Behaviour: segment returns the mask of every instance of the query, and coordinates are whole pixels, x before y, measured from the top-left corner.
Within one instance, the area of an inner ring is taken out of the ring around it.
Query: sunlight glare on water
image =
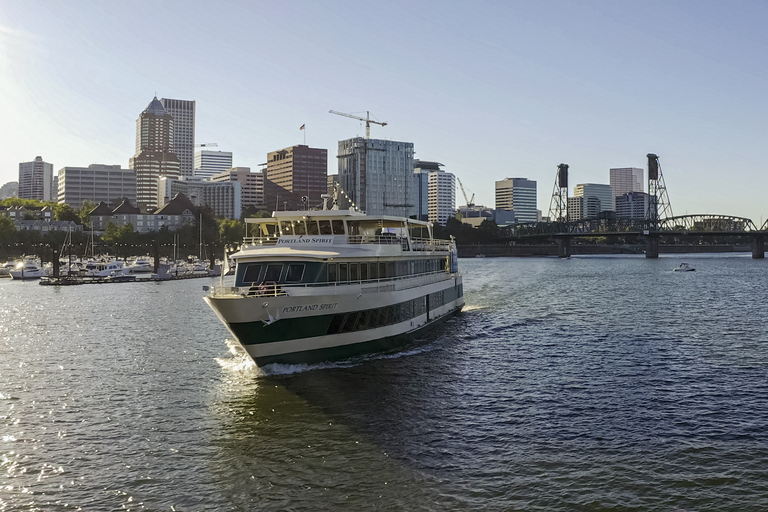
[[[0,280],[0,510],[319,510],[759,510],[768,508],[768,337],[763,311],[768,280],[765,261],[738,255],[685,255],[697,272],[672,272],[683,258],[664,255],[656,261],[634,256],[461,260],[467,305],[462,313],[403,351],[316,365],[274,365],[258,370],[203,301],[199,281],[51,288]]]

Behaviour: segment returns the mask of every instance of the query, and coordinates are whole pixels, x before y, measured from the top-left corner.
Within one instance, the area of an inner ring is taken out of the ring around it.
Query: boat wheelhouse
[[[215,286],[205,299],[258,366],[276,363],[309,363],[342,359],[359,354],[396,348],[408,342],[415,334],[461,310],[464,304],[462,278],[458,270],[456,247],[452,240],[434,239],[431,223],[392,216],[369,216],[355,210],[276,211],[270,219],[246,219],[249,233],[239,251],[230,256],[235,263],[234,286]]]

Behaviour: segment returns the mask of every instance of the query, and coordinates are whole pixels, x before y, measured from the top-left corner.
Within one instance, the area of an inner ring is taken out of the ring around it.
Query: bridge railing
[[[521,237],[536,237],[569,234],[599,235],[603,233],[641,233],[649,231],[681,231],[695,233],[715,232],[720,233],[747,233],[768,230],[768,220],[759,230],[751,219],[741,217],[711,214],[696,214],[664,218],[658,220],[613,218],[601,219],[587,219],[571,222],[545,222],[527,223],[501,228],[502,237],[514,238]]]

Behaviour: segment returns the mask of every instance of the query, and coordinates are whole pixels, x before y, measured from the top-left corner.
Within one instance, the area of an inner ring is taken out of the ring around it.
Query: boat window
[[[358,264],[356,263],[350,263],[349,266],[349,277],[350,281],[358,281]]]
[[[386,315],[385,320],[385,325],[389,325],[395,323],[395,318],[396,306],[389,306],[386,308],[385,315]]]
[[[282,270],[283,264],[269,264],[267,268],[264,279],[265,282],[279,282]]]
[[[306,226],[304,222],[305,221],[296,221],[294,224],[294,233],[297,235],[303,235],[307,234],[306,231]]]
[[[320,265],[319,268],[318,274],[315,279],[314,282],[322,283],[327,281],[327,269],[326,265]],[[311,281],[311,276],[310,274],[309,280]]]
[[[285,281],[288,282],[301,282],[304,274],[305,266],[304,264],[289,264],[286,274]]]
[[[272,224],[268,224],[264,223],[266,224],[261,224],[261,234],[265,236],[271,236],[275,235],[277,231],[278,225],[273,223]]]
[[[357,222],[348,222],[349,235],[355,236],[360,234],[359,223]]]
[[[334,315],[328,329],[327,334],[335,334],[340,332],[344,318],[344,314],[338,314]]]
[[[262,266],[261,264],[250,264],[246,266],[242,279],[243,283],[251,283],[258,282],[258,279],[261,272]]]
[[[342,282],[346,282],[348,279],[348,265],[345,263],[340,263],[339,266],[339,281]]]
[[[373,310],[361,311],[360,316],[358,321],[357,330],[364,330],[370,327],[371,320],[372,316],[376,312]]]
[[[289,221],[281,221],[280,224],[281,234],[284,235],[292,235],[294,234],[293,230],[293,226],[291,222]]]
[[[366,263],[361,263],[360,266],[360,280],[365,282],[368,278],[368,264]]]
[[[333,234],[345,234],[344,225],[343,221],[341,220],[333,220],[332,223],[332,228]]]
[[[405,303],[399,303],[394,306],[395,310],[394,312],[395,316],[395,322],[398,323],[402,321],[407,319],[405,315]]]
[[[387,276],[390,277],[395,277],[397,276],[396,269],[396,262],[392,261],[388,262],[387,263]]]
[[[337,270],[337,266],[335,263],[327,264],[328,282],[336,282],[338,279]]]
[[[347,315],[346,321],[343,326],[342,332],[353,332],[356,328],[359,315],[359,312],[354,312]]]
[[[323,235],[329,235],[333,234],[333,232],[331,226],[331,222],[328,220],[320,220],[319,222],[320,234]]]
[[[370,264],[370,278],[373,279],[378,279],[378,264],[374,262]]]
[[[319,231],[317,221],[313,220],[308,220],[306,221],[307,229],[307,234],[312,235],[318,235]]]
[[[375,328],[380,327],[384,325],[385,317],[385,308],[380,308],[373,310],[373,314],[370,321],[370,327]]]
[[[379,276],[380,278],[384,278],[388,277],[387,272],[387,267],[386,262],[380,262],[379,265]]]

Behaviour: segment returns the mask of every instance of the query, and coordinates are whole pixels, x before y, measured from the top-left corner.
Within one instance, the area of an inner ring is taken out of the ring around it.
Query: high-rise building
[[[618,197],[631,192],[644,192],[643,180],[644,172],[642,168],[610,168],[610,185],[613,191],[614,197]]]
[[[420,220],[429,220],[429,173],[435,171],[439,171],[443,164],[436,162],[418,160],[414,160],[413,189],[413,201],[414,205],[410,216]]]
[[[339,183],[339,174],[329,174],[327,177],[327,192],[329,195],[333,195],[336,187]]]
[[[311,148],[305,145],[299,145],[268,153],[267,158],[265,193],[266,208],[271,209],[274,205],[276,210],[289,209],[304,209],[319,206],[322,202],[321,196],[327,193],[327,149]]]
[[[574,197],[569,197],[567,205],[567,218],[570,222],[588,219],[596,219],[599,217],[601,204],[600,199],[595,196],[576,196]]]
[[[415,204],[415,199],[413,191],[414,149],[413,143],[374,139],[356,138],[339,141],[338,152],[339,185],[349,199],[339,207],[346,208],[351,204],[370,215],[383,215],[408,216]]]
[[[242,194],[240,181],[222,181],[216,182],[193,179],[181,179],[161,178],[159,181],[158,206],[163,207],[175,197],[180,194],[185,196],[197,207],[208,205],[212,210],[214,215],[231,219],[237,219],[241,218],[242,205],[241,200]]]
[[[615,212],[615,199],[612,187],[610,185],[602,184],[586,183],[588,184],[579,184],[574,187],[574,197],[595,198],[599,201],[599,205],[591,201],[585,202],[581,219],[586,219],[597,218],[601,212]],[[569,214],[569,220],[572,215]]]
[[[263,171],[253,171],[248,167],[234,167],[211,177],[210,181],[215,182],[219,182],[236,181],[240,183],[241,189],[241,202],[243,207],[253,206],[258,209],[265,209],[264,186],[265,179]]]
[[[649,207],[649,202],[653,205],[656,199],[643,192],[631,192],[615,197],[616,205],[616,217],[628,219],[644,219]]]
[[[202,150],[196,152],[194,156],[194,178],[209,179],[213,176],[232,168],[232,152]]]
[[[455,191],[455,175],[439,169],[428,173],[428,221],[444,226],[449,218],[453,216],[456,210]]]
[[[119,165],[111,165],[93,164],[88,167],[64,167],[58,171],[58,187],[57,201],[71,206],[76,209],[81,208],[85,200],[96,204],[103,202],[116,208],[126,198],[132,203],[136,203],[137,185],[136,173],[131,169],[124,169]]]
[[[537,222],[538,218],[537,201],[537,182],[524,178],[506,178],[503,180],[495,182],[495,209],[513,210],[515,218],[517,223],[522,223]]]
[[[185,177],[194,177],[194,171],[195,125],[195,100],[183,100],[162,98],[160,102],[168,113],[173,117],[174,123],[174,134],[172,150],[177,156],[180,162],[181,175]]]
[[[174,119],[165,109],[160,101],[155,97],[145,110],[141,113],[137,121],[136,155],[130,159],[129,167],[135,171],[137,188],[136,197],[138,207],[144,211],[152,210],[160,206],[157,202],[158,194],[158,179],[165,177],[177,180],[181,175],[179,159],[172,149],[174,141]]]
[[[34,161],[19,163],[18,198],[33,199],[43,201],[53,201],[55,195],[53,189],[53,167],[51,163],[44,162],[40,156],[37,156]]]
[[[18,197],[19,185],[18,181],[13,181],[5,184],[0,187],[0,200],[7,199],[13,197]]]

